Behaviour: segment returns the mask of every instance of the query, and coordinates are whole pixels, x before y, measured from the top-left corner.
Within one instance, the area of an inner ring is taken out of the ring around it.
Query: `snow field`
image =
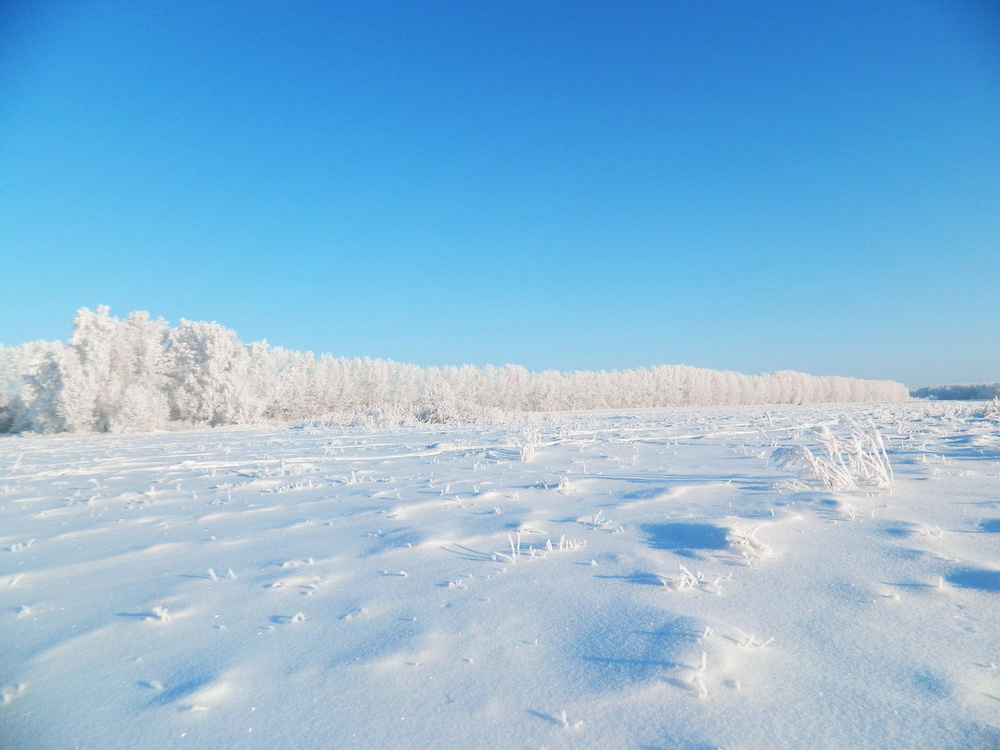
[[[1000,747],[1000,494],[1000,425],[967,406],[909,403],[874,407],[853,405],[566,414],[504,427],[233,429],[123,436],[8,437],[0,441],[0,717],[0,746],[13,748],[334,747],[885,748]],[[780,459],[807,449],[818,458],[831,443],[843,448],[841,466],[859,466],[853,490],[825,482],[823,472]],[[884,487],[860,454],[847,447],[858,430],[881,437],[894,480]]]

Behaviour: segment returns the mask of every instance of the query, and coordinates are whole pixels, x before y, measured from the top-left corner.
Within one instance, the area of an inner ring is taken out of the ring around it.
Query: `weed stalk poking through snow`
[[[758,560],[773,557],[774,553],[769,545],[755,537],[759,526],[755,526],[748,533],[734,526],[727,535],[726,540],[735,550],[741,554],[747,564],[751,565]]]
[[[776,466],[797,472],[804,481],[814,483],[827,489],[849,491],[864,486],[883,488],[889,487],[893,480],[893,474],[884,441],[878,429],[872,424],[865,426],[846,416],[843,420],[850,429],[850,436],[846,438],[837,437],[826,424],[817,429],[818,448],[815,452],[805,445],[781,446],[772,453]]]
[[[517,446],[519,457],[521,462],[527,463],[532,461],[536,453],[540,440],[540,434],[537,428],[526,428],[523,433],[523,438]]]

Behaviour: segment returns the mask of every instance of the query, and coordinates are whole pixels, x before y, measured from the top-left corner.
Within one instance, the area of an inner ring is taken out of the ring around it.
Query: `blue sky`
[[[908,385],[1000,379],[1000,15],[994,3],[937,0],[564,2],[210,2],[38,2],[0,17],[0,344],[68,337],[75,309],[107,303],[117,315],[143,309],[167,319],[217,320],[249,340],[337,355],[381,357],[424,365],[520,363],[531,369],[614,369],[659,364],[685,364],[746,372],[782,370],[900,380]]]

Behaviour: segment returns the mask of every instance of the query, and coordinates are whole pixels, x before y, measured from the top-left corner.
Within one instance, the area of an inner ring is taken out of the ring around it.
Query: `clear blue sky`
[[[217,320],[249,340],[338,355],[380,357],[424,365],[521,363],[530,369],[608,369],[674,363],[751,372],[782,370],[900,380],[913,387],[940,382],[1000,380],[1000,8],[977,0],[865,0],[768,2],[759,0],[348,2],[56,2],[5,3],[0,33],[0,344],[68,337],[74,310],[108,303],[116,315],[142,309],[167,319]]]

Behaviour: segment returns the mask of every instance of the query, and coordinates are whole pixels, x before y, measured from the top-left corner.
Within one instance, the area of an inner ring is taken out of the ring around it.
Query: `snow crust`
[[[0,748],[468,748],[472,747],[625,748],[1000,748],[1000,427],[990,409],[931,403],[565,414],[501,426],[425,426],[370,430],[338,427],[266,430],[229,428],[167,434],[6,437],[0,441]],[[819,461],[830,434],[847,446],[858,428],[882,438],[893,475],[888,487],[859,477],[857,490],[838,490],[774,457],[805,448]]]

